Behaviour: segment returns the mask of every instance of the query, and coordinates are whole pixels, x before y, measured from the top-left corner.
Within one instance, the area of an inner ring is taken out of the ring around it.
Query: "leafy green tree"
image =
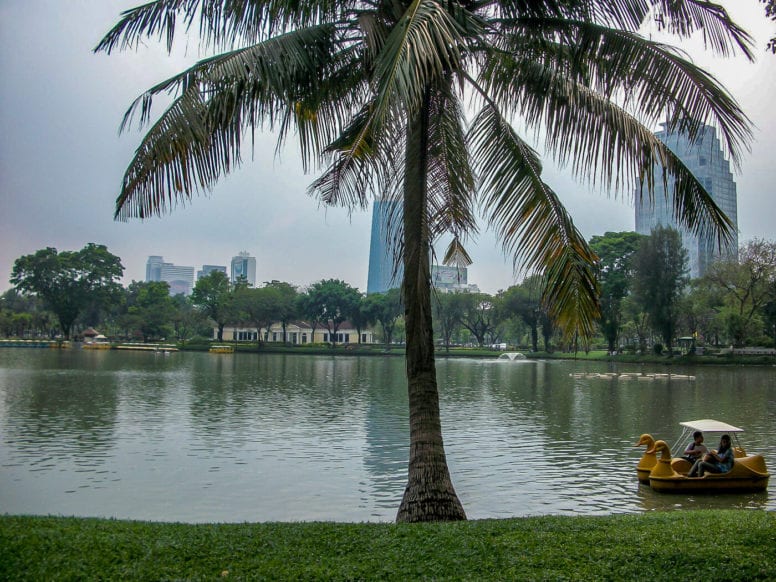
[[[258,288],[251,288],[245,287],[235,292],[235,300],[238,311],[256,328],[259,345],[262,345],[264,339],[262,329],[269,331],[272,324],[278,320],[278,314],[285,299],[281,290],[275,286],[266,286]]]
[[[724,55],[739,49],[751,58],[748,36],[713,3],[615,0],[473,2],[425,0],[345,0],[337,2],[218,0],[200,1],[156,0],[127,11],[96,48],[105,51],[136,46],[148,35],[165,36],[171,49],[177,24],[198,21],[203,45],[230,48],[151,88],[134,103],[125,119],[130,122],[134,111],[147,123],[157,95],[175,93],[175,99],[146,134],[126,172],[116,209],[117,218],[146,217],[171,210],[175,202],[209,189],[239,162],[243,136],[264,127],[278,130],[281,145],[292,130],[299,136],[305,168],[322,161],[327,167],[311,188],[326,204],[364,207],[375,193],[403,203],[403,223],[397,231],[403,259],[407,372],[411,431],[408,482],[397,517],[399,521],[452,520],[466,517],[449,476],[442,436],[432,332],[430,258],[431,242],[446,234],[451,236],[444,263],[466,264],[466,236],[476,231],[476,210],[480,210],[515,261],[547,278],[543,303],[568,336],[591,337],[598,311],[592,254],[555,193],[542,179],[540,158],[508,123],[515,114],[544,137],[547,150],[583,177],[610,186],[643,181],[646,197],[662,177],[676,183],[676,211],[684,223],[726,238],[732,226],[693,174],[648,128],[667,118],[669,130],[683,130],[695,137],[703,122],[716,124],[735,162],[750,134],[746,117],[718,83],[671,47],[644,38],[637,33],[654,4],[661,6],[669,30],[684,38],[701,29],[710,48]],[[464,97],[472,100],[468,120]]]
[[[681,234],[674,229],[659,226],[652,230],[650,236],[641,241],[633,259],[635,272],[634,289],[636,297],[642,308],[649,316],[651,326],[658,332],[669,351],[669,355],[673,354],[673,340],[679,317],[679,302],[688,281],[688,255],[682,244]]]
[[[311,342],[314,342],[316,330],[322,325],[319,319],[321,312],[320,306],[317,303],[317,298],[309,294],[309,290],[301,293],[297,296],[296,305],[297,312],[301,317],[306,319],[311,329]]]
[[[495,307],[498,314],[500,336],[504,338],[508,343],[515,345],[523,345],[523,339],[528,333],[528,328],[524,321],[512,311],[512,307],[510,303],[512,293],[514,293],[514,286],[504,290],[499,290],[494,299]]]
[[[646,353],[650,333],[649,322],[649,316],[644,310],[642,303],[635,298],[634,294],[630,294],[622,301],[622,306],[625,322],[623,329],[628,335],[628,337],[635,340],[638,352],[642,354]]]
[[[399,288],[393,288],[384,293],[372,293],[366,296],[364,300],[364,310],[366,311],[369,321],[377,322],[381,328],[383,341],[387,349],[392,343],[397,322],[403,313],[403,305]]]
[[[73,324],[81,313],[91,305],[106,305],[122,291],[118,280],[122,276],[124,268],[118,257],[110,253],[105,246],[90,243],[78,251],[63,251],[59,253],[52,247],[40,250],[33,254],[20,257],[15,261],[10,280],[17,290],[40,297],[57,317],[65,339],[69,339]]]
[[[287,341],[287,326],[289,322],[298,316],[298,305],[297,300],[298,292],[296,288],[289,283],[274,280],[265,284],[266,287],[275,288],[278,292],[278,297],[277,310],[275,320],[281,322],[284,345]]]
[[[728,329],[732,332],[734,343],[742,346],[746,341],[748,333],[758,336],[758,326],[752,324],[756,319],[761,326],[763,322],[761,318],[765,306],[774,299],[773,290],[776,283],[776,242],[759,239],[754,239],[739,249],[738,259],[721,260],[712,264],[704,276],[706,281],[717,288],[729,306],[729,313],[726,317]]]
[[[236,320],[236,315],[231,286],[227,275],[220,271],[212,271],[200,279],[196,283],[191,296],[192,303],[200,308],[202,312],[216,323],[218,329],[217,336],[217,341],[223,341],[223,329],[226,324]]]
[[[609,353],[617,349],[617,341],[622,320],[622,300],[628,295],[633,277],[632,259],[643,236],[634,232],[607,232],[602,236],[594,236],[590,241],[590,247],[598,255],[599,259],[597,266],[601,297],[601,314],[599,323],[602,333],[607,341]]]
[[[503,294],[501,300],[501,310],[513,317],[519,317],[528,327],[530,332],[531,348],[533,352],[538,352],[538,343],[539,327],[542,315],[542,305],[540,300],[542,283],[540,277],[532,276],[527,278],[519,285],[508,288]]]
[[[25,295],[12,288],[0,294],[0,336],[10,336],[31,335],[39,337],[53,337],[58,324],[53,323],[54,316],[45,306],[41,298],[31,295]]]
[[[461,325],[461,320],[463,316],[465,299],[462,294],[454,293],[438,293],[434,293],[432,306],[433,310],[433,321],[436,328],[442,338],[446,351],[448,352],[452,338],[457,332]]]
[[[353,326],[356,330],[358,335],[358,344],[362,344],[362,332],[374,322],[370,311],[366,302],[366,296],[360,293],[358,301],[354,305],[349,319]]]
[[[336,279],[329,279],[320,281],[311,285],[307,292],[309,303],[310,312],[319,323],[329,331],[329,341],[336,346],[338,331],[341,325],[351,317],[360,302],[361,298],[359,291],[343,281]]]
[[[172,330],[172,324],[175,313],[175,307],[170,294],[169,284],[163,281],[139,282],[133,281],[127,288],[127,294],[125,326],[138,330],[142,335],[144,341],[166,337]]]
[[[467,293],[461,295],[463,302],[463,309],[460,320],[461,325],[467,329],[475,338],[480,348],[484,345],[486,336],[495,328],[495,312],[493,299],[490,295],[482,293]]]
[[[209,324],[206,316],[193,305],[189,298],[182,294],[178,294],[170,298],[174,308],[172,323],[176,339],[183,344],[196,336],[212,337],[212,328]]]

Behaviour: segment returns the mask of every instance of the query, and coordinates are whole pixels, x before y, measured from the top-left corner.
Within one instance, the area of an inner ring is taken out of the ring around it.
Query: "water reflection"
[[[14,513],[56,513],[189,521],[330,520],[393,520],[406,479],[408,421],[404,362],[400,358],[178,353],[170,356],[106,351],[4,350],[0,357],[0,511]],[[631,446],[646,431],[673,444],[679,421],[713,416],[747,428],[745,444],[776,464],[776,390],[772,368],[703,368],[680,371],[697,376],[695,382],[666,380],[641,382],[571,376],[575,372],[609,371],[640,372],[649,368],[568,362],[444,360],[438,364],[445,442],[454,483],[470,518],[549,514],[601,514],[703,507],[776,508],[776,502],[767,494],[709,496],[659,495],[635,481],[634,467],[642,451]]]

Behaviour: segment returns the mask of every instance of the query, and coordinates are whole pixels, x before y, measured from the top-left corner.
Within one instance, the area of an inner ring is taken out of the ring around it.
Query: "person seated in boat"
[[[695,462],[688,476],[691,477],[703,477],[706,472],[715,473],[725,473],[731,470],[734,462],[734,452],[729,435],[726,434],[721,437],[720,442],[719,449],[710,451],[701,459]]]
[[[707,447],[703,443],[704,437],[702,431],[695,431],[693,434],[693,441],[689,443],[683,454],[683,458],[692,464],[703,458],[704,455],[708,453]]]

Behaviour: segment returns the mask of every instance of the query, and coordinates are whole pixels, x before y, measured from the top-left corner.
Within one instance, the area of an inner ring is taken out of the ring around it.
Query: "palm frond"
[[[526,272],[537,271],[547,276],[547,286],[543,299],[553,319],[561,325],[568,336],[578,335],[584,339],[592,336],[598,311],[597,290],[594,268],[596,258],[577,229],[554,191],[541,180],[541,166],[537,153],[521,140],[494,106],[489,104],[478,113],[474,120],[468,137],[480,179],[481,206],[502,242],[505,252],[513,256],[514,264],[522,263]]]
[[[443,261],[444,265],[453,266],[460,269],[470,266],[472,264],[472,260],[461,239],[457,237],[454,237],[449,244],[444,256]]]
[[[186,32],[199,19],[199,39],[205,46],[229,47],[238,42],[245,44],[254,44],[279,32],[283,32],[295,27],[307,27],[324,22],[335,22],[339,13],[343,8],[343,3],[333,0],[312,3],[293,0],[156,0],[146,4],[124,11],[119,21],[96,46],[95,52],[131,49],[137,47],[144,37],[165,39],[167,50],[171,51],[177,28],[182,25]]]
[[[450,80],[442,83],[431,102],[431,110],[429,118],[429,148],[428,155],[427,188],[430,234],[433,240],[444,234],[450,234],[461,241],[477,232],[476,219],[474,215],[474,203],[475,181],[471,167],[465,133],[465,116],[461,102],[453,92]]]
[[[458,69],[461,58],[460,48],[465,44],[457,25],[445,8],[435,0],[414,0],[407,9],[401,19],[393,28],[375,64],[375,98],[374,121],[377,128],[395,111],[410,113],[417,111],[424,98],[426,88],[437,83],[447,72]]]
[[[392,139],[376,140],[371,133],[372,111],[373,106],[370,102],[354,117],[349,125],[345,127],[338,138],[328,145],[326,152],[330,162],[325,172],[311,184],[308,190],[309,194],[319,198],[325,205],[351,208],[355,207],[366,208],[370,194],[382,197],[393,197],[400,182],[403,147],[405,143],[403,126],[396,127],[392,132]]]
[[[219,177],[239,163],[242,134],[266,126],[277,130],[279,145],[291,128],[299,130],[303,160],[317,159],[326,143],[339,133],[342,123],[351,116],[351,109],[365,86],[361,77],[355,73],[348,56],[334,52],[333,26],[326,25],[291,32],[250,47],[203,60],[189,70],[150,89],[133,104],[125,117],[125,123],[139,107],[142,120],[147,119],[155,94],[164,91],[183,91],[144,138],[128,170],[117,204],[117,217],[141,216],[168,211],[173,199],[187,200],[196,192],[207,191]],[[181,124],[192,122],[192,130],[187,132]],[[160,203],[156,210],[151,209],[154,203]]]
[[[683,57],[672,47],[645,39],[634,33],[615,30],[588,23],[556,20],[546,22],[553,35],[558,37],[559,43],[526,43],[524,36],[515,35],[505,39],[503,52],[494,55],[483,72],[488,85],[501,100],[512,101],[515,105],[524,106],[515,96],[524,84],[530,87],[539,81],[548,90],[554,89],[555,83],[567,86],[569,80],[578,82],[605,97],[620,102],[627,109],[633,111],[645,124],[653,125],[668,116],[669,128],[678,127],[693,140],[702,124],[708,123],[720,129],[723,145],[735,165],[739,164],[751,134],[749,119],[730,95],[713,77]],[[532,105],[541,108],[542,95],[536,95]],[[572,99],[567,90],[561,90],[564,99]],[[539,70],[540,62],[547,70]]]
[[[630,191],[637,184],[645,185],[650,202],[661,171],[666,184],[673,183],[675,190],[676,218],[691,231],[723,241],[731,237],[731,223],[697,179],[681,160],[642,123],[623,109],[596,92],[538,65],[524,64],[516,74],[519,94],[515,99],[520,112],[530,124],[544,129],[545,145],[562,166],[570,163],[573,172],[579,177],[588,178],[594,183],[599,179],[605,186]]]
[[[699,31],[701,32],[705,45],[724,57],[739,51],[750,60],[755,59],[752,51],[753,39],[747,32],[732,20],[724,7],[717,3],[704,0],[652,0],[654,4],[660,7],[668,32],[686,38]]]
[[[134,101],[124,116],[122,130],[128,127],[136,113],[140,110],[140,126],[148,122],[154,97],[160,94],[178,94],[193,84],[215,85],[224,86],[229,84],[252,83],[253,95],[259,104],[266,104],[284,97],[290,100],[310,86],[312,81],[321,78],[324,72],[336,59],[336,29],[331,25],[319,25],[276,36],[264,42],[203,59],[181,73],[159,83],[146,91]]]
[[[120,194],[116,201],[115,219],[125,220],[131,217],[145,218],[167,212],[175,203],[188,201],[194,192],[210,189],[221,175],[240,163],[240,128],[234,124],[226,124],[215,132],[208,114],[207,107],[196,87],[192,87],[176,99],[148,132],[138,148],[125,174]]]

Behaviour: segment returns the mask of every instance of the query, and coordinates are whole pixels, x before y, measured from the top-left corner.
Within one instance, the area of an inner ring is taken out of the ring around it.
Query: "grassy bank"
[[[741,511],[689,511],[601,517],[545,517],[418,525],[305,523],[227,524],[192,525],[49,517],[0,516],[0,580],[160,580],[169,579],[360,580],[547,580],[776,580],[776,513]],[[689,549],[699,557],[691,559]]]

